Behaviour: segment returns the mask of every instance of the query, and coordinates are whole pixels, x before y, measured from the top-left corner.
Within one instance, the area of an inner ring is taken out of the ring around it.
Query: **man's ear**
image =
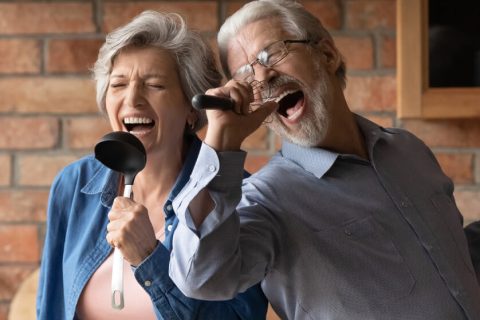
[[[331,39],[322,39],[317,45],[321,54],[325,59],[326,65],[329,71],[334,75],[342,64],[342,57],[340,53],[336,47]]]

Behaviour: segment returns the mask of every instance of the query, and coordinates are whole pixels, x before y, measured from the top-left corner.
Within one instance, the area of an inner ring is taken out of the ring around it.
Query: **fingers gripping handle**
[[[111,288],[112,292],[112,308],[120,310],[124,308],[124,303],[123,272],[124,262],[123,256],[120,250],[115,247],[113,255],[112,278]],[[129,198],[130,198],[132,190],[132,185],[125,185],[124,190],[123,196]]]
[[[208,95],[202,94],[196,94],[192,99],[192,104],[195,109],[199,110],[206,109],[229,110],[233,110],[235,105],[233,99],[222,97]]]

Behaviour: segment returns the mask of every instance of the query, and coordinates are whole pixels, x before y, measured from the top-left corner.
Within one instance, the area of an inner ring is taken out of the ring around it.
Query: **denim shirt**
[[[39,287],[37,293],[37,319],[76,319],[76,306],[83,289],[97,268],[105,261],[113,250],[106,240],[106,227],[108,223],[108,213],[117,194],[120,175],[106,168],[91,155],[89,155],[69,165],[58,174],[51,187],[47,216],[47,228],[40,273]],[[132,269],[136,279],[149,295],[157,318],[164,319],[266,319],[267,301],[258,284],[228,301],[205,301],[188,298],[182,294],[169,277],[168,272],[173,234],[179,222],[171,205],[172,200],[188,181],[202,143],[195,137],[192,142],[183,168],[163,207],[165,216],[165,241],[158,244],[154,252],[137,267]],[[148,287],[143,284],[147,280],[151,281]]]

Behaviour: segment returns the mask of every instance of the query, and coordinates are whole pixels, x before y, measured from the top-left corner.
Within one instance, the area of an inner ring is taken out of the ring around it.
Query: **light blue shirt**
[[[356,120],[365,138],[369,161],[351,155],[339,154],[317,148],[303,148],[285,141],[281,150],[265,167],[242,183],[241,174],[245,152],[218,153],[204,144],[189,181],[173,202],[180,223],[174,236],[170,275],[179,288],[188,296],[206,299],[230,298],[261,280],[262,288],[277,313],[284,319],[416,319],[420,320],[457,319],[480,320],[480,293],[462,227],[462,218],[454,202],[452,181],[444,175],[430,150],[418,139],[408,132],[398,129],[384,129],[357,115]],[[192,198],[204,187],[208,188],[216,207],[197,231],[192,224],[188,207]]]
[[[112,249],[106,240],[106,227],[108,223],[108,213],[117,194],[119,175],[105,167],[92,156],[88,156],[64,168],[58,175],[52,185],[48,207],[46,236],[41,265],[40,279],[37,297],[37,320],[76,319],[75,312],[77,303],[84,287],[95,271],[111,253]],[[188,180],[201,144],[195,137],[191,145],[183,168],[164,206],[165,222],[165,241],[159,244],[152,254],[143,261],[134,271],[135,278],[151,298],[153,309],[158,319],[174,320],[199,319],[214,319],[218,320],[231,319],[266,319],[267,301],[258,284],[229,301],[217,302],[201,301],[185,297],[168,277],[168,268],[173,237],[178,221],[171,205],[172,200]],[[149,286],[143,285],[147,279],[151,282]]]

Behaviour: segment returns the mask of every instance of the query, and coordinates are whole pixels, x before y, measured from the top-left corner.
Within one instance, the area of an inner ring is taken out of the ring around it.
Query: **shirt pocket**
[[[373,217],[369,216],[346,223],[339,227],[316,232],[320,245],[316,249],[323,258],[319,260],[320,266],[321,278],[327,279],[331,288],[326,288],[325,293],[334,292],[334,296],[330,296],[331,301],[327,304],[340,304],[339,306],[347,304],[354,310],[360,311],[377,307],[409,295],[413,289],[415,280],[399,251],[386,233]]]
[[[458,260],[459,254],[467,269],[473,274],[475,274],[473,268],[466,238],[460,219],[461,215],[454,202],[445,194],[436,194],[430,198],[435,208],[435,212],[438,216],[440,225],[437,224],[438,228],[436,231],[436,235],[444,240],[442,243],[442,250],[449,256],[454,257],[451,259]]]

